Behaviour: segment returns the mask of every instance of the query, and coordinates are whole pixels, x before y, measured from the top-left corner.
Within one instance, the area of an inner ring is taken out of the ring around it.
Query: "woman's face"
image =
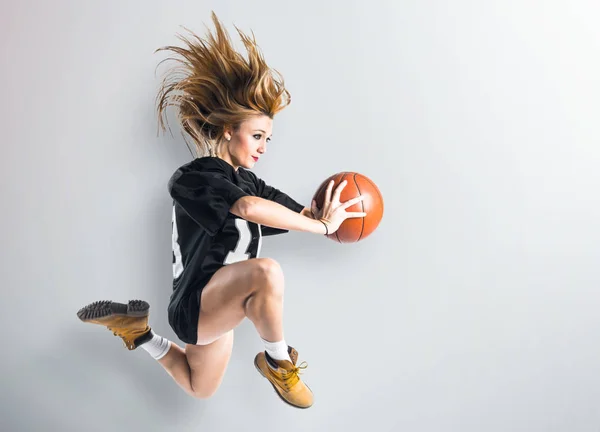
[[[222,157],[236,169],[240,166],[247,169],[251,169],[263,154],[266,152],[267,144],[271,140],[273,120],[269,117],[265,115],[259,115],[243,122],[236,131],[225,131],[225,151]]]

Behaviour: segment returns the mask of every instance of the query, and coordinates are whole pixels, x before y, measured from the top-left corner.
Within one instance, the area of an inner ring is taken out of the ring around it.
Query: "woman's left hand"
[[[322,209],[318,209],[317,205],[316,200],[313,199],[312,201],[311,208],[312,218],[319,220],[322,216]]]

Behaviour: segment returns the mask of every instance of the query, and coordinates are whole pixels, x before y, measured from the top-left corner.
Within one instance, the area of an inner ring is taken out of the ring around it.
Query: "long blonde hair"
[[[202,39],[190,31],[192,40],[177,34],[179,39],[185,43],[186,47],[169,46],[158,48],[155,52],[166,50],[179,54],[179,58],[168,58],[160,62],[172,60],[179,64],[177,68],[172,68],[164,78],[156,98],[159,126],[164,131],[168,125],[166,110],[169,105],[177,106],[178,110],[178,119],[184,131],[192,137],[195,145],[196,155],[215,155],[217,145],[222,141],[225,128],[230,127],[234,130],[245,120],[257,115],[266,115],[271,118],[291,103],[291,96],[285,87],[283,78],[279,72],[269,67],[266,63],[252,33],[251,39],[236,27],[248,54],[248,60],[234,50],[229,35],[212,11],[211,16],[215,26],[215,36],[209,30],[207,39]],[[184,134],[185,143],[190,146]]]

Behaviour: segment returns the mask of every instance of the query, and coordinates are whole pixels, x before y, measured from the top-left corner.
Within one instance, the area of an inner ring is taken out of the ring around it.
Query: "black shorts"
[[[182,342],[195,345],[197,341],[198,321],[200,309],[200,298],[204,285],[198,287],[179,291],[181,292],[174,291],[170,299],[168,307],[168,321],[171,327],[177,336]]]

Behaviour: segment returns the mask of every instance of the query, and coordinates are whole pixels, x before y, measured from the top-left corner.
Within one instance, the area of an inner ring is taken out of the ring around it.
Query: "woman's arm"
[[[309,232],[320,234],[326,234],[326,228],[323,222],[312,218],[311,210],[306,208],[300,213],[295,212],[276,202],[253,196],[246,196],[237,200],[230,209],[231,213],[246,220],[259,224],[281,229]]]

